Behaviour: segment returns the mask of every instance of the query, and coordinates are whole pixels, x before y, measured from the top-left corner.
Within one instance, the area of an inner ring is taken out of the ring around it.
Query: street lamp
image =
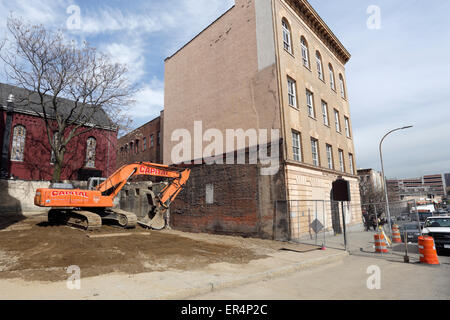
[[[386,175],[385,177],[384,169],[382,151],[382,144],[386,137],[390,134],[397,131],[411,128],[414,126],[404,126],[406,127],[399,128],[392,130],[385,135],[382,139],[380,143],[380,155],[382,171],[382,175],[384,180],[384,187],[386,202],[386,212],[388,221],[389,231],[390,235],[392,232],[391,219],[390,215],[389,204],[387,186]]]

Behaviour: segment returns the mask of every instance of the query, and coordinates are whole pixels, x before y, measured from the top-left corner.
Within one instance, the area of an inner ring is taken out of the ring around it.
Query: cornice
[[[309,3],[307,0],[284,0],[302,19],[332,51],[341,62],[345,64],[350,60],[351,56],[347,50],[315,10]]]

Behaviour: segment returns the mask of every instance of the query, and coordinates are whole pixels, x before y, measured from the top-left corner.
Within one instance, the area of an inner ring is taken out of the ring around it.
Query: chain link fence
[[[378,232],[381,228],[390,241],[392,237],[392,226],[397,225],[400,231],[402,242],[417,243],[418,237],[422,235],[422,228],[424,221],[433,213],[419,212],[415,200],[390,202],[388,211],[386,203],[367,203],[337,202],[326,200],[289,200],[287,201],[277,201],[276,206],[278,215],[288,218],[287,227],[283,232],[282,239],[294,242],[337,249],[348,249],[349,238],[352,246],[351,250],[357,251],[362,250],[373,250],[373,236],[369,234],[362,234],[366,231]],[[345,229],[343,222],[345,216]]]
[[[289,200],[287,201],[277,201],[277,212],[285,212],[289,218],[288,225],[288,240],[293,242],[321,246],[338,249],[345,249],[346,245],[346,232],[360,231],[363,230],[361,207],[359,203],[355,204],[348,202],[338,202],[323,200]],[[345,216],[345,229],[343,221]]]

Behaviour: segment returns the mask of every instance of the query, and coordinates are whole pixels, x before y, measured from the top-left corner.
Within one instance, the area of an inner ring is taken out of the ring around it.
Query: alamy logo
[[[206,163],[207,165],[218,164],[224,164],[224,153],[226,164],[246,164],[246,147],[248,147],[248,164],[261,164],[261,175],[275,175],[279,169],[279,162],[280,134],[278,129],[272,129],[268,138],[269,133],[267,129],[249,129],[245,131],[242,129],[225,129],[225,136],[222,131],[218,129],[209,129],[203,132],[203,125],[202,121],[194,121],[193,138],[191,132],[187,129],[177,129],[172,132],[171,141],[176,142],[171,151],[171,160],[173,164],[190,163],[193,159],[195,164],[199,164]],[[235,151],[237,151],[237,160],[235,157]],[[204,148],[204,143],[208,143],[205,147]]]
[[[378,6],[374,5],[370,5],[367,9],[367,14],[370,15],[367,20],[367,28],[371,30],[377,30],[381,29],[381,8]]]
[[[367,288],[370,290],[380,290],[381,288],[381,270],[378,266],[374,265],[367,267],[367,274],[371,274],[367,280]]]
[[[67,280],[66,285],[69,290],[80,290],[81,288],[81,270],[79,266],[74,265],[70,266],[66,269],[66,273],[70,274],[69,278]]]
[[[79,6],[77,5],[71,5],[67,8],[66,13],[70,15],[66,21],[67,29],[70,30],[80,30],[81,28],[81,10]]]

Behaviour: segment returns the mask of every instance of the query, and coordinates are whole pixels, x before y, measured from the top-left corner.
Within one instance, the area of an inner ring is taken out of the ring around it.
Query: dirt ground
[[[101,230],[88,232],[70,227],[48,225],[46,216],[37,216],[14,223],[8,222],[8,227],[0,230],[0,279],[20,278],[29,281],[58,281],[67,279],[66,268],[72,265],[80,266],[84,277],[89,277],[116,272],[130,274],[158,271],[179,270],[196,270],[213,263],[224,262],[235,264],[246,264],[252,260],[266,258],[271,251],[284,249],[300,251],[317,250],[313,247],[285,244],[273,241],[235,237],[184,233],[172,230],[156,231],[148,231],[139,227],[132,230],[123,230],[114,226],[103,226]],[[126,234],[130,235],[120,237],[111,235]],[[96,238],[104,235],[109,235],[104,238]]]

